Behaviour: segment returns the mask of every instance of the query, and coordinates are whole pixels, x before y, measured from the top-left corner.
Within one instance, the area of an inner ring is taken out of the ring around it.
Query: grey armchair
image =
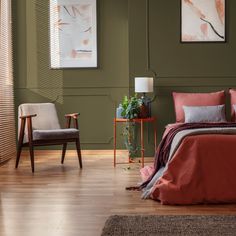
[[[66,152],[68,142],[75,142],[77,151],[80,168],[82,168],[82,161],[80,143],[80,135],[78,127],[78,113],[70,114],[65,115],[66,119],[66,129],[61,128],[59,122],[55,106],[53,103],[27,103],[19,106],[18,111],[18,143],[16,163],[15,167],[18,167],[22,149],[24,147],[29,147],[31,163],[32,172],[34,172],[34,146],[63,145],[62,152],[61,162],[63,165]],[[74,124],[74,128],[70,128],[72,119]]]

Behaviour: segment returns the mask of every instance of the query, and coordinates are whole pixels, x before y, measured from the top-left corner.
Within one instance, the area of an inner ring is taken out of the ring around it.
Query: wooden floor
[[[112,156],[112,151],[85,151],[82,153],[84,166],[83,170],[78,169],[78,161],[75,152],[71,151],[67,154],[64,165],[60,165],[60,152],[56,151],[38,151],[36,157],[36,171],[32,175],[28,154],[25,152],[17,170],[14,169],[14,159],[0,168],[0,190],[1,194],[0,217],[0,235],[3,236],[69,236],[75,235],[84,236],[89,235],[93,236],[100,235],[103,226],[108,216],[115,214],[151,214],[170,215],[215,214],[236,214],[236,205],[209,205],[187,206],[164,206],[157,202],[150,200],[140,200],[140,192],[130,192],[125,190],[125,187],[135,184],[140,181],[139,172],[139,164],[132,164],[130,169],[126,169],[127,165],[120,165],[113,169]],[[124,153],[119,153],[122,160]]]

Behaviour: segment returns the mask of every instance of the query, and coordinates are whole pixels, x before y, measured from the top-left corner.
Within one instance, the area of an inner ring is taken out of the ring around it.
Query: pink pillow
[[[181,93],[173,92],[173,96],[175,109],[176,118],[176,122],[184,122],[185,120],[183,106],[210,106],[221,105],[225,104],[225,92],[223,91],[218,91],[220,92],[206,93]],[[235,96],[235,100],[236,102],[236,98]],[[235,93],[236,95],[236,90]]]
[[[235,114],[236,116],[233,105],[235,105],[236,103],[236,89],[230,89],[229,92],[230,96],[231,110],[231,121],[235,122]]]

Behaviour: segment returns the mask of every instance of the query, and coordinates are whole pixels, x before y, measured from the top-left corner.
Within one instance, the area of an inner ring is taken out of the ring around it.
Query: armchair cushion
[[[79,130],[72,128],[68,128],[70,129],[64,129],[46,130],[33,130],[33,140],[52,140],[67,139],[71,139],[78,138],[79,136]]]

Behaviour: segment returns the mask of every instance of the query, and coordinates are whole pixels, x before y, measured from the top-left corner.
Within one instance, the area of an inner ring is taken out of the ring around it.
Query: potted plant
[[[139,117],[141,109],[142,102],[140,101],[142,100],[137,97],[137,94],[135,94],[132,98],[132,95],[129,99],[126,95],[124,98],[122,102],[122,106],[123,110],[122,112],[122,116],[127,119],[134,119]]]

